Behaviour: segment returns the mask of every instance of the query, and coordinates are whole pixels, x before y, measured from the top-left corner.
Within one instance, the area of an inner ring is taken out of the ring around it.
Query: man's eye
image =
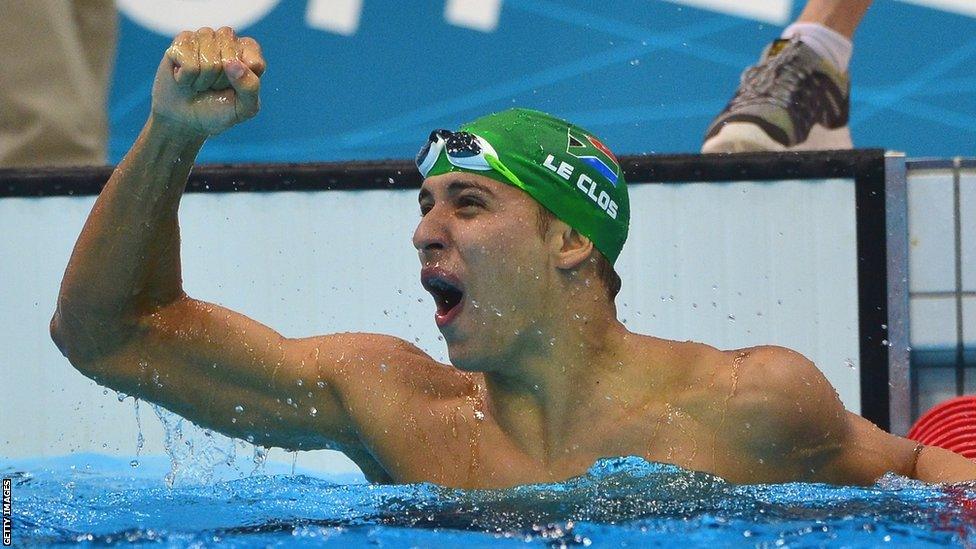
[[[463,196],[458,199],[458,205],[461,207],[467,207],[469,206],[480,207],[484,206],[483,202],[475,197],[467,196]]]

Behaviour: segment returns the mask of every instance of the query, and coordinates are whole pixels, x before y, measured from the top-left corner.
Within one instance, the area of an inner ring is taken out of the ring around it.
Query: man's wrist
[[[199,131],[184,123],[172,120],[156,113],[152,113],[147,121],[145,129],[148,135],[150,135],[182,143],[189,146],[201,146],[210,135],[205,132]]]

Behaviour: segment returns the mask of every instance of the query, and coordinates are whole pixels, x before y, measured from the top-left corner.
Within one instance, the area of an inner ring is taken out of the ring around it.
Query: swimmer
[[[632,455],[711,473],[737,483],[805,481],[868,485],[888,471],[932,482],[976,479],[976,464],[955,454],[893,436],[847,410],[817,367],[795,351],[770,346],[724,351],[699,343],[670,341],[630,332],[617,318],[614,299],[621,283],[612,267],[626,239],[630,213],[625,182],[616,159],[606,146],[586,130],[537,111],[516,109],[486,116],[453,131],[433,131],[416,158],[424,179],[419,195],[420,220],[412,239],[420,259],[420,281],[437,302],[434,317],[447,345],[451,364],[441,364],[405,340],[360,332],[290,339],[239,313],[187,296],[181,283],[178,207],[193,161],[207,138],[256,115],[264,61],[257,41],[237,37],[231,28],[203,29],[179,34],[160,62],[153,90],[151,113],[137,140],[98,197],[68,264],[51,327],[52,337],[76,369],[103,385],[159,404],[207,428],[262,445],[297,450],[332,448],[345,452],[373,482],[430,482],[453,487],[483,488],[556,481],[579,475],[600,458]]]

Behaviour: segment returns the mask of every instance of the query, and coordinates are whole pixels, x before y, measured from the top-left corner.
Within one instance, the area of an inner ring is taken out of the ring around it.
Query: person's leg
[[[780,37],[786,39],[798,38],[823,57],[829,60],[842,71],[846,73],[852,50],[852,37],[862,18],[871,4],[871,0],[810,0],[795,23],[786,28]]]
[[[800,16],[765,52],[757,65],[746,70],[735,96],[708,128],[702,149],[704,153],[772,150],[839,149],[852,147],[847,121],[849,109],[849,82],[847,72],[852,50],[851,38],[870,5],[872,0],[809,0]]]
[[[858,25],[871,4],[873,0],[809,0],[798,18],[796,23],[813,23],[822,25],[831,29],[851,40]]]

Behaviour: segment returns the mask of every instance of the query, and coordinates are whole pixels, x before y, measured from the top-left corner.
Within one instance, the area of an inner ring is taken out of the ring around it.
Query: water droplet
[[[244,411],[244,407],[240,404],[237,404],[234,409],[236,413],[240,414],[241,413]]]
[[[129,462],[129,463],[131,467],[135,468],[139,466],[139,461],[135,459],[134,459]]]
[[[855,365],[851,358],[845,358],[844,363],[848,368],[854,369]]]
[[[734,322],[736,319],[734,315],[733,314],[729,314],[727,317],[730,321]]]
[[[479,421],[482,421],[485,417],[483,412],[479,410],[475,410],[474,413],[474,418]]]
[[[310,407],[309,411],[309,415],[313,417],[315,417],[317,414],[317,409],[314,407]]]

